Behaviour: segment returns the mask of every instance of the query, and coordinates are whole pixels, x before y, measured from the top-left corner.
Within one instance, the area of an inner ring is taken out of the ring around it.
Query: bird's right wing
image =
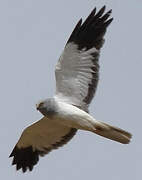
[[[64,145],[65,144],[75,135],[77,130],[73,128],[66,127],[60,124],[58,124],[45,117],[44,116],[41,120],[33,124],[24,130],[20,138],[15,147],[9,157],[13,157],[13,160],[12,165],[16,164],[16,169],[18,170],[22,168],[22,169],[24,173],[27,169],[32,170],[34,165],[37,164],[38,160],[39,160],[39,156],[42,156],[48,153],[52,150]]]
[[[96,11],[96,7],[82,24],[82,19],[79,21],[71,35],[59,60],[56,66],[55,74],[56,76],[56,97],[61,100],[73,105],[80,107],[82,109],[87,111],[88,105],[90,104],[93,97],[96,91],[98,81],[99,77],[99,66],[98,59],[99,61],[100,48],[102,47],[104,40],[104,35],[108,26],[112,22],[112,18],[109,19],[111,12],[111,10],[104,14],[105,9],[105,5],[97,14]]]

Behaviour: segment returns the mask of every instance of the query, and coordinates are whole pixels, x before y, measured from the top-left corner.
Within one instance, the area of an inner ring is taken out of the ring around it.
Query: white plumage
[[[94,54],[96,55],[95,59],[98,59],[99,55],[99,50],[98,50],[94,47],[86,51],[85,49],[79,50],[77,45],[73,43],[68,43],[65,48],[65,49],[58,62],[56,66],[55,74],[56,76],[56,97],[68,103],[72,104],[76,106],[83,107],[86,109],[88,108],[88,104],[82,101],[87,96],[88,92],[88,84],[91,84],[92,79],[94,73],[98,73],[97,71],[95,72],[92,69],[93,67],[96,68],[98,67],[98,62],[94,63]]]

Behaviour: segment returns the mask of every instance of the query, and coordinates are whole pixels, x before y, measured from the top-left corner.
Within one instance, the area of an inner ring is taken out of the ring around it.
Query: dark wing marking
[[[47,131],[50,131],[50,133],[44,134],[44,129],[43,128],[42,125],[38,127],[39,131],[37,131],[37,127],[35,126],[36,122],[35,124],[29,127],[29,128],[32,127],[32,129],[29,129],[29,131],[24,131],[20,139],[14,148],[12,152],[9,157],[13,157],[12,165],[16,165],[16,170],[22,169],[23,172],[25,172],[29,169],[31,172],[33,168],[39,161],[39,156],[43,156],[47,154],[54,149],[57,149],[62,146],[69,142],[74,135],[76,134],[77,130],[73,128],[68,128],[60,126],[58,131],[56,135],[56,129],[58,129],[58,126],[54,129],[55,124],[54,123],[52,127],[53,129],[48,129],[48,123],[47,126]],[[48,141],[49,138],[51,138],[51,142]],[[52,136],[52,133],[54,137],[49,137],[47,136]],[[43,129],[43,133],[43,134],[41,134],[42,130]],[[40,136],[41,136],[39,140],[38,137]],[[51,123],[49,125],[51,128]],[[30,131],[30,135],[28,132]],[[40,134],[39,133],[40,130]],[[62,133],[62,137],[61,135]],[[30,138],[30,142],[29,140]],[[47,142],[46,140],[47,138]],[[22,143],[22,147],[21,145]]]
[[[108,19],[112,11],[113,10],[110,10],[106,13],[104,15],[105,7],[106,6],[102,7],[98,13],[96,13],[96,8],[92,11],[83,24],[82,23],[82,19],[80,19],[78,23],[72,33],[67,43],[73,42],[79,46],[77,47],[81,50],[84,48],[86,48],[86,50],[90,49],[93,47],[99,49],[102,47],[103,43],[104,42],[103,37],[105,33],[107,28],[111,22],[112,22],[113,18]]]
[[[103,46],[104,40],[103,38],[107,28],[112,21],[113,19],[114,18],[108,19],[112,11],[113,10],[109,10],[105,15],[104,12],[106,7],[104,6],[98,11],[100,12],[96,13],[96,9],[95,7],[82,25],[82,20],[81,18],[71,35],[67,43],[73,42],[78,45],[78,49],[81,50],[85,48],[85,50],[92,49],[90,48],[94,47],[99,50]],[[92,68],[93,71],[92,74],[93,75],[91,83],[89,84],[88,93],[86,97],[85,97],[83,101],[87,104],[90,104],[93,97],[95,93],[97,86],[99,78],[99,66],[98,61],[99,57],[97,53],[92,54],[92,55],[94,58],[92,61],[94,65]]]
[[[104,41],[104,36],[107,28],[112,21],[114,19],[112,18],[109,19],[112,10],[107,11],[109,12],[104,13],[106,8],[104,5],[96,14],[96,8],[94,8],[90,15],[89,15],[82,25],[82,19],[80,19],[67,42],[66,46],[62,55],[57,65],[56,72],[56,85],[57,93],[56,93],[59,98],[62,94],[62,97],[65,96],[65,99],[69,99],[69,103],[72,100],[68,98],[71,95],[76,98],[80,99],[80,104],[82,108],[82,106],[81,102],[83,101],[87,106],[90,104],[93,97],[96,91],[99,78],[99,61],[98,63],[99,58],[100,50],[103,45]],[[78,96],[74,90],[77,85],[76,80],[78,80],[78,76],[79,72],[80,73],[84,74],[80,77],[82,85],[79,86],[82,86],[78,91],[80,90],[81,97]],[[85,87],[88,87],[87,92],[82,95],[82,91],[83,83],[85,84]],[[73,78],[74,78],[74,84],[68,85],[70,84],[64,81],[65,78],[69,80],[70,83]],[[78,62],[76,61],[80,61],[80,68],[77,73],[74,65],[78,66]],[[79,106],[79,103],[73,102],[74,105]],[[75,59],[75,53],[77,53],[78,51],[78,53]],[[86,52],[86,58],[83,57]],[[84,95],[84,99],[83,100],[81,99]],[[91,67],[90,63],[91,61],[92,65]],[[66,90],[65,87],[69,87]],[[71,91],[70,93],[69,89],[70,87]],[[75,46],[76,44],[76,50],[75,48],[74,44]],[[84,81],[83,80],[83,76],[84,78],[85,76]],[[75,74],[76,72],[76,76],[75,78]],[[85,65],[83,64],[86,63]]]

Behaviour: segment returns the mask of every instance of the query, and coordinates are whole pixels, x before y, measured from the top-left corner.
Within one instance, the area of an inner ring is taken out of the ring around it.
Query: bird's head
[[[45,106],[46,108],[46,102],[44,101],[39,101],[36,105],[36,109],[39,110],[44,108]]]
[[[36,104],[36,109],[42,113],[43,115],[49,117],[47,116],[55,115],[55,114],[57,111],[57,107],[56,103],[54,99],[45,99],[47,100],[40,101],[40,102]]]

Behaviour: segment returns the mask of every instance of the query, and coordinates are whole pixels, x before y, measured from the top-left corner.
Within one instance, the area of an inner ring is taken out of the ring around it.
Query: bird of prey
[[[105,5],[97,13],[95,7],[93,10],[84,22],[80,19],[68,40],[63,52],[60,57],[55,69],[56,83],[56,92],[54,98],[49,98],[38,103],[36,107],[43,115],[42,119],[28,127],[24,130],[19,140],[10,155],[13,159],[12,165],[16,165],[17,170],[21,169],[25,173],[29,168],[30,172],[38,162],[39,156],[43,156],[51,151],[60,147],[67,143],[76,133],[78,129],[89,131],[104,137],[124,144],[129,144],[132,135],[128,132],[116,127],[114,127],[103,122],[97,120],[89,114],[88,108],[96,91],[99,78],[99,62],[100,50],[104,43],[104,36],[107,28],[114,18],[110,18],[111,10],[105,13]]]

